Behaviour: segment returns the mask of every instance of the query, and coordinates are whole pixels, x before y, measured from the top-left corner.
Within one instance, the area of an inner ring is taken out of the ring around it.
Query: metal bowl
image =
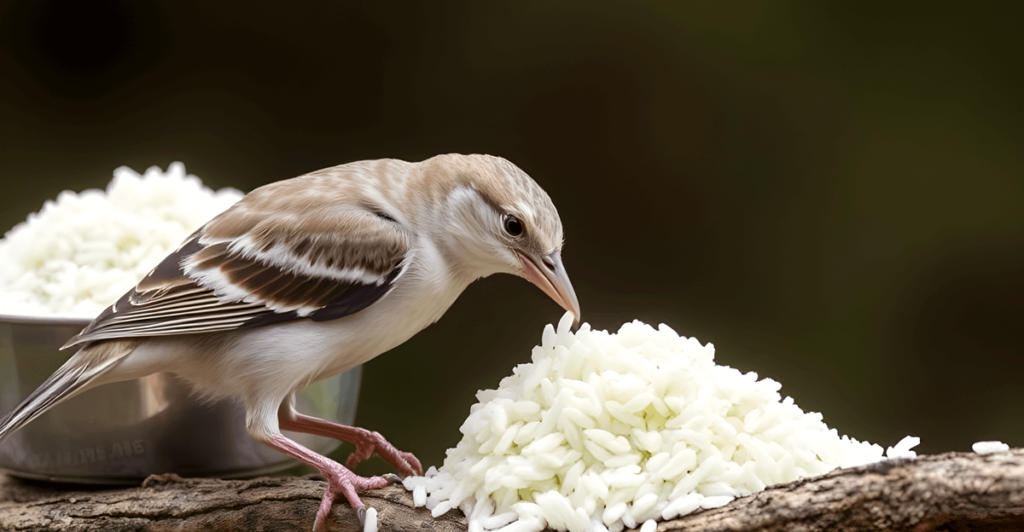
[[[58,405],[0,443],[0,468],[13,476],[63,482],[106,484],[134,484],[151,474],[174,472],[184,476],[246,477],[270,473],[293,466],[296,462],[251,439],[245,429],[245,411],[237,404],[228,400],[212,403],[195,399],[187,383],[169,374],[156,374],[140,379],[101,386]],[[0,417],[13,409],[74,353],[58,351],[60,346],[89,323],[88,319],[34,317],[0,315]],[[347,372],[312,384],[296,397],[298,411],[348,425],[353,424],[361,374],[361,366]],[[297,442],[324,455],[340,445],[335,440],[303,434],[288,434]]]

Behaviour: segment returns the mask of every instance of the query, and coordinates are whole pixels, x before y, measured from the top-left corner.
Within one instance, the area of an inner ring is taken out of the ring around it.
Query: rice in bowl
[[[63,191],[56,200],[47,201],[41,210],[10,230],[0,243],[0,314],[91,318],[133,286],[198,227],[242,198],[242,192],[229,188],[214,191],[204,186],[197,176],[186,174],[183,163],[173,162],[165,172],[155,165],[141,175],[126,167],[117,168],[106,190]]]

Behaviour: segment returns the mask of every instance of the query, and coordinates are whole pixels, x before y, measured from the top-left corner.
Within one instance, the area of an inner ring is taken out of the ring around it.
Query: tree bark
[[[983,455],[971,453],[950,453],[883,462],[863,467],[847,469],[774,487],[723,506],[659,524],[658,532],[710,531],[808,531],[887,530],[922,532],[935,531],[1024,531],[1024,448],[1008,452]],[[322,494],[323,482],[309,478],[271,477],[249,480],[179,479],[175,474],[150,478],[142,487],[126,489],[84,489],[79,486],[55,486],[0,476],[0,531],[163,531],[167,530],[256,531],[309,530]],[[467,519],[456,510],[434,520],[426,509],[413,507],[411,495],[399,486],[362,493],[364,502],[378,510],[381,532],[415,530],[445,532],[465,532]],[[330,530],[349,532],[361,530],[354,512],[339,498],[330,520]]]

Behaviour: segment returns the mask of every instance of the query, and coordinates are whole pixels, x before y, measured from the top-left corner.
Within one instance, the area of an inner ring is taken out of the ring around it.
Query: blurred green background
[[[564,257],[588,322],[610,330],[631,319],[667,323],[681,333],[716,345],[719,362],[776,379],[804,410],[818,411],[840,432],[889,446],[908,434],[922,437],[921,452],[963,451],[984,438],[1024,446],[1024,138],[1021,3],[705,2],[463,2],[390,4],[377,2],[62,2],[43,0],[0,3],[0,225],[5,231],[64,189],[102,188],[120,164],[141,170],[179,160],[211,186],[245,189],[347,161],[385,157],[419,160],[445,151],[504,155],[530,173],[553,197],[567,230]],[[538,344],[543,324],[557,320],[562,310],[523,280],[501,275],[473,284],[442,320],[404,345],[367,364],[357,422],[439,466],[478,390],[493,387]],[[362,474],[388,470],[377,459],[360,466]]]

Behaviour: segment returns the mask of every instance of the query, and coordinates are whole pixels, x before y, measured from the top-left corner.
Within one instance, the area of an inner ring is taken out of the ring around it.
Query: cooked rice
[[[972,444],[972,450],[979,454],[986,454],[1000,452],[1005,452],[1009,450],[1009,445],[999,441],[980,441]]]
[[[121,296],[198,227],[239,200],[244,194],[234,189],[226,188],[215,192],[203,186],[198,176],[186,175],[184,164],[175,161],[165,172],[153,165],[141,176],[128,167],[117,168],[106,190],[64,191],[53,201],[47,201],[38,213],[34,213],[7,233],[0,243],[0,313],[23,315],[59,315],[90,318]]]
[[[493,390],[481,391],[460,431],[465,435],[455,448],[449,450],[442,469],[430,468],[425,476],[405,478],[404,486],[414,492],[415,505],[428,507],[436,517],[456,507],[470,517],[469,531],[535,532],[544,529],[596,532],[615,532],[640,525],[649,532],[655,520],[671,519],[704,508],[718,507],[772,485],[884,459],[882,447],[839,435],[823,423],[821,413],[805,413],[788,397],[779,396],[780,383],[714,363],[714,347],[680,335],[663,324],[656,329],[638,321],[623,325],[616,334],[592,329],[585,323],[576,334],[570,331],[572,316],[566,313],[556,329],[548,324],[530,362],[519,366]],[[919,439],[907,437],[889,450],[889,457],[911,457]]]
[[[378,532],[378,513],[376,509],[371,507],[366,507],[365,521],[363,527],[363,532]]]

